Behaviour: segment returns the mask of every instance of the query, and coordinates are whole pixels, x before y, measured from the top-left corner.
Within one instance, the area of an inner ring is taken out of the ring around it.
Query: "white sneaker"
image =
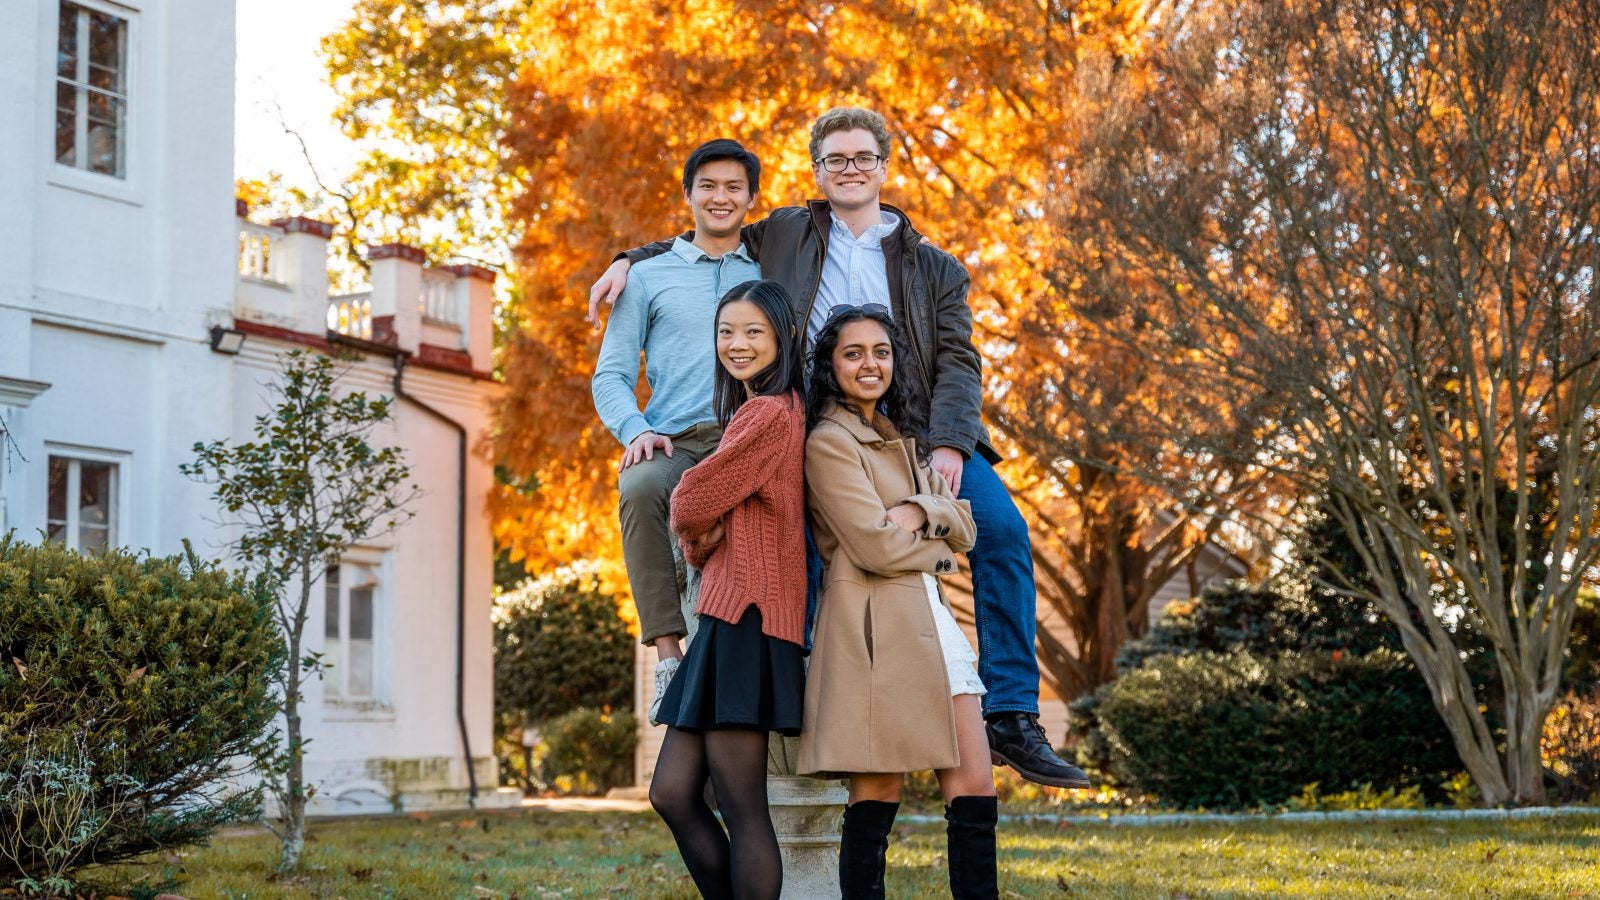
[[[681,660],[673,658],[667,658],[659,661],[655,668],[654,677],[655,686],[654,693],[654,698],[648,709],[647,718],[651,725],[657,725],[661,724],[658,718],[661,704],[672,678],[679,666]]]

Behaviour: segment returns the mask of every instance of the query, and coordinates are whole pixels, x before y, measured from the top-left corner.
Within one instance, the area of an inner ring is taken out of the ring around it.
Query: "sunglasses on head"
[[[877,314],[892,315],[891,309],[881,303],[867,303],[865,304],[841,304],[833,306],[830,310],[830,316],[857,310]]]

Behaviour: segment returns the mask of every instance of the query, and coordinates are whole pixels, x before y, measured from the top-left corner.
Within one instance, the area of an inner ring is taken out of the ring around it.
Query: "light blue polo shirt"
[[[737,284],[760,277],[760,268],[742,245],[718,259],[680,237],[675,240],[671,251],[631,266],[625,288],[618,298],[607,326],[592,382],[592,393],[596,410],[608,430],[625,446],[647,430],[670,436],[695,425],[717,420],[711,403],[715,365],[715,309],[722,295]],[[651,395],[643,411],[639,410],[636,389],[641,351]]]

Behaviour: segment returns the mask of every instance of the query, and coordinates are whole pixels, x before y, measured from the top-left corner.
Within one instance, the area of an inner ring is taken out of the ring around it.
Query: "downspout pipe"
[[[404,390],[403,379],[407,354],[396,354],[393,384],[395,395],[453,429],[458,438],[457,459],[458,486],[457,495],[456,561],[456,627],[455,710],[469,785],[469,805],[474,808],[479,794],[464,707],[465,655],[467,494],[468,438],[466,428],[455,420]]]

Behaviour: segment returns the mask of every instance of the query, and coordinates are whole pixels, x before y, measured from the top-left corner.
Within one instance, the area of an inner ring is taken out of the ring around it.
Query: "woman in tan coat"
[[[817,336],[810,365],[805,469],[809,507],[825,571],[807,683],[799,768],[803,774],[847,774],[851,786],[840,849],[840,881],[844,898],[884,897],[884,858],[905,772],[934,769],[945,800],[951,891],[956,898],[997,897],[995,850],[996,798],[980,703],[984,689],[975,672],[976,655],[952,617],[935,578],[955,572],[955,554],[971,548],[976,529],[967,503],[956,498],[913,440],[926,423],[921,402],[895,377],[896,329],[887,308],[873,304],[836,308]]]

